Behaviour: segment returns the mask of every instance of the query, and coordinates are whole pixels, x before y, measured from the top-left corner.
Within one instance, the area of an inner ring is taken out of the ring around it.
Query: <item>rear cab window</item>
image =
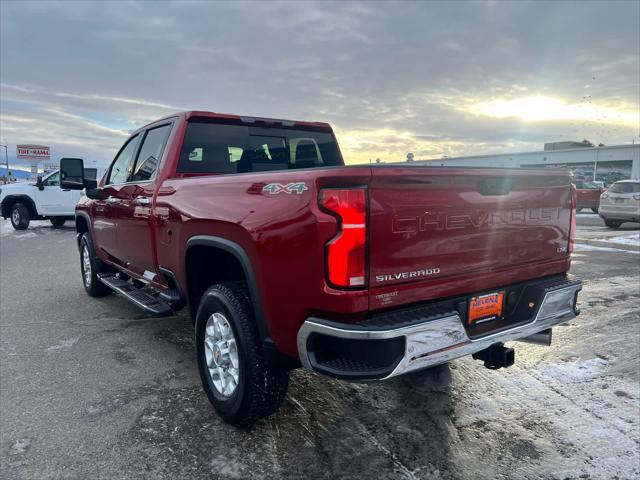
[[[290,128],[279,123],[274,126],[256,126],[239,123],[229,123],[208,119],[194,119],[189,122],[187,128],[180,156],[177,172],[191,174],[224,174],[269,171],[342,165],[343,163],[337,144],[330,129],[294,125]]]
[[[592,182],[583,182],[577,181],[579,182],[575,182],[576,188],[581,189],[599,189],[600,187],[596,184]]]

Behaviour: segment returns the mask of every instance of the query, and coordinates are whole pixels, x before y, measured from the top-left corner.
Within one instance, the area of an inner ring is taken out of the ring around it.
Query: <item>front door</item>
[[[119,192],[118,219],[118,248],[121,253],[121,259],[127,268],[141,278],[150,282],[163,283],[158,276],[152,232],[154,231],[153,201],[156,184],[156,175],[171,128],[170,123],[152,128],[143,133],[144,137],[132,169],[129,181]]]
[[[94,203],[92,234],[95,247],[101,255],[116,263],[124,265],[118,243],[118,219],[121,213],[123,189],[127,184],[132,168],[139,139],[139,134],[136,134],[125,143],[112,163],[106,176],[103,188],[103,199]]]
[[[60,176],[59,172],[55,172],[43,180],[43,189],[36,192],[36,199],[38,214],[46,216],[73,216],[75,211],[75,206],[80,197],[81,193],[76,190],[60,189]]]

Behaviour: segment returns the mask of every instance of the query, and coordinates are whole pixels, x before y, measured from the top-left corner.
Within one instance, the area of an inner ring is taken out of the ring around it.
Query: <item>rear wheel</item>
[[[50,219],[51,224],[55,227],[61,227],[65,224],[66,220],[65,218],[57,218],[55,217]]]
[[[93,297],[102,297],[111,293],[111,289],[98,280],[98,274],[107,271],[106,267],[96,256],[89,233],[86,233],[81,237],[80,248],[81,270],[84,288],[89,295]]]
[[[616,229],[620,227],[623,222],[615,220],[607,220],[605,219],[604,221],[606,226],[610,228]]]
[[[10,214],[11,218],[11,222],[14,229],[19,230],[24,230],[28,228],[30,221],[30,213],[28,208],[24,204],[20,203],[15,203],[11,208]]]
[[[266,360],[259,336],[246,285],[239,282],[230,282],[214,285],[203,294],[196,318],[196,333],[197,361],[203,387],[214,408],[227,423],[242,427],[249,427],[258,419],[268,416],[279,408],[283,401],[287,391],[289,376],[288,371],[273,368]]]

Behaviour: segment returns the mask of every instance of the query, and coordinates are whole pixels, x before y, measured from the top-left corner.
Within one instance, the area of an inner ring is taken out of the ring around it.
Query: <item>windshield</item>
[[[183,173],[240,173],[343,165],[342,159],[332,133],[328,130],[309,129],[298,127],[287,128],[280,125],[274,127],[252,126],[237,124],[226,124],[203,121],[192,121],[188,125],[181,153],[178,172]]]

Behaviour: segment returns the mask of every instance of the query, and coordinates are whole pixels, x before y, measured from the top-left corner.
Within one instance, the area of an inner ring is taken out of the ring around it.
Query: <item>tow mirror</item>
[[[40,175],[38,175],[36,180],[36,184],[37,188],[41,191],[44,190],[44,186],[42,176]]]
[[[60,186],[62,189],[79,190],[83,189],[88,186],[85,184],[83,160],[78,158],[62,158],[60,161]]]
[[[106,196],[104,190],[100,188],[95,188],[87,187],[85,193],[88,198],[98,200],[105,200]],[[88,180],[88,182],[92,182],[92,180]]]

